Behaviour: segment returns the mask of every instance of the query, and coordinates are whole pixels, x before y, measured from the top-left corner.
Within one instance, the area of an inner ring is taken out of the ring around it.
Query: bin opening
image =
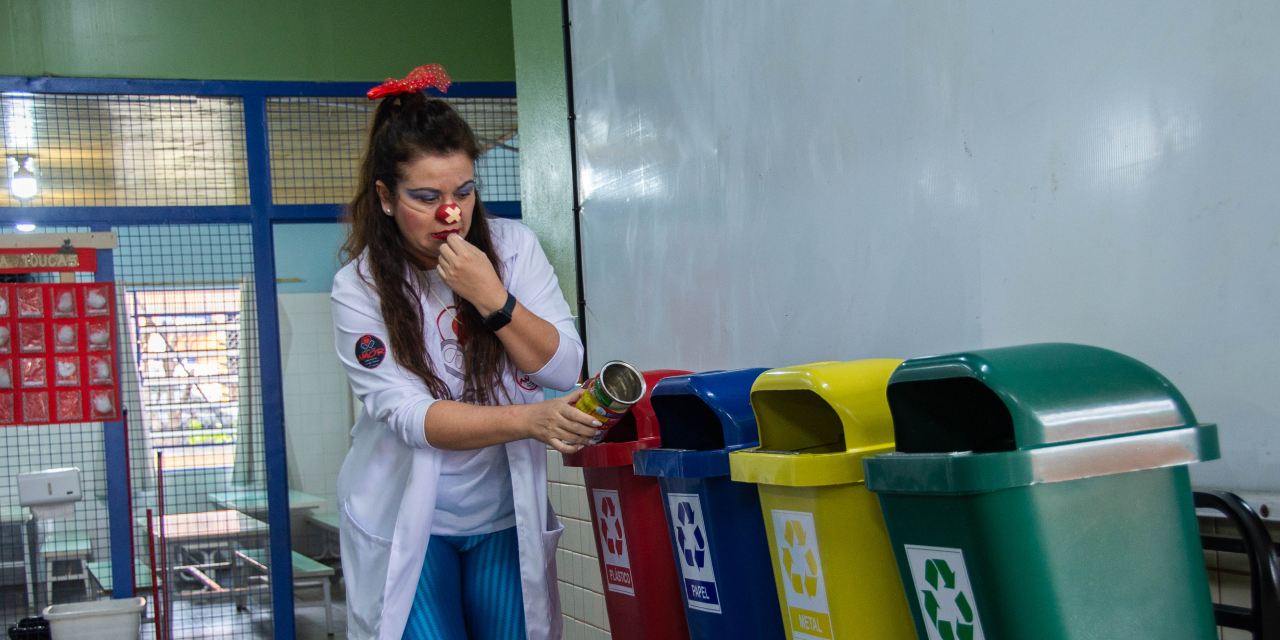
[[[897,451],[905,453],[939,453],[968,451],[983,453],[1014,450],[1016,446],[1013,423],[1009,410],[996,394],[979,380],[967,376],[941,379],[912,381],[889,384],[887,393],[894,424]]]
[[[846,451],[845,435],[842,421],[831,405],[815,392],[805,389],[758,390],[751,394],[752,405],[756,413],[761,450],[812,453],[831,453]]]
[[[607,431],[601,443],[611,443],[632,442],[638,440],[638,430],[637,421],[633,411],[628,411],[616,424]]]
[[[702,400],[696,396],[683,394],[657,395],[652,397],[652,405],[661,426],[662,447],[670,449],[698,450],[700,451],[722,449],[726,447],[724,432],[719,416]]]

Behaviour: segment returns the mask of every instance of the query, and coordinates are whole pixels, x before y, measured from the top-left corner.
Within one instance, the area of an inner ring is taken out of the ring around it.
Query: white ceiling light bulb
[[[28,233],[35,230],[36,225],[28,223],[15,223],[15,229],[20,232],[24,233]]]
[[[35,175],[31,168],[32,159],[28,156],[21,158],[18,163],[19,167],[14,173],[10,181],[10,189],[13,196],[20,200],[27,200],[32,198],[38,193],[38,183]]]

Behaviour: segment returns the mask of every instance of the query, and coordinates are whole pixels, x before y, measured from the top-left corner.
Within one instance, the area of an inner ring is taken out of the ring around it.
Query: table
[[[259,519],[266,519],[268,507],[267,493],[265,489],[236,489],[230,491],[208,493],[207,497],[212,504],[219,509],[238,511]],[[289,507],[291,515],[304,515],[325,505],[326,499],[290,489],[288,493],[289,499]]]
[[[250,586],[237,558],[237,552],[247,549],[258,549],[266,546],[269,529],[266,523],[234,510],[215,511],[166,515],[163,519],[164,544],[167,550],[169,577],[182,572],[203,584],[202,589],[171,593],[164,603],[165,619],[170,626],[172,622],[172,598],[193,599],[216,597],[234,597],[242,609],[249,595],[266,592],[269,588],[266,584]],[[230,568],[232,575],[232,584],[230,588],[221,585],[206,571]],[[153,533],[157,542],[161,542],[161,523],[156,521]],[[146,518],[138,518],[140,530],[146,531]],[[217,554],[224,551],[225,560],[219,560]]]
[[[158,519],[154,525],[154,534],[158,542],[162,531],[169,551],[169,562],[173,565],[182,565],[179,553],[209,553],[224,549],[234,552],[238,548],[259,548],[265,546],[268,529],[267,524],[241,512],[233,510],[214,511],[166,515],[163,519],[163,529]],[[139,530],[146,531],[146,518],[137,518]]]

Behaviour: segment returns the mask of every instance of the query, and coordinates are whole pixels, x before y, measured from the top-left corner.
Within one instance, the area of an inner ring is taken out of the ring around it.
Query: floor
[[[175,627],[172,640],[203,640],[207,639],[250,640],[265,640],[272,638],[269,609],[262,606],[251,606],[248,613],[237,613],[233,604],[195,604],[184,601],[176,601],[174,612]],[[330,637],[325,632],[325,612],[318,590],[312,590],[317,592],[314,598],[305,592],[297,594],[295,601],[295,624],[297,640],[325,640]],[[341,640],[346,637],[346,614],[341,587],[336,584],[333,590],[334,600],[334,640]],[[153,626],[145,623],[142,636],[143,640],[152,640],[155,636]]]
[[[174,601],[174,640],[195,640],[214,639],[239,640],[266,640],[272,638],[270,608],[262,605],[251,606],[249,612],[237,612],[232,603],[208,603],[198,604],[187,601]],[[321,593],[318,589],[309,589],[295,594],[295,624],[297,640],[326,640],[325,615]],[[24,586],[0,586],[0,612],[3,616],[0,638],[8,627],[27,615]],[[341,640],[346,637],[345,595],[341,582],[336,582],[330,587],[333,600],[334,640]],[[55,585],[54,602],[59,603],[85,600],[83,588],[59,583]],[[155,639],[154,625],[148,622],[142,626],[142,639],[149,640]],[[140,595],[150,598],[150,593]]]

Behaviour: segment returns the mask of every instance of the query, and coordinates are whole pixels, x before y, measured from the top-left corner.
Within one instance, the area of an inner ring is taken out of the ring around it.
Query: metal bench
[[[323,537],[323,550],[318,559],[325,560],[340,558],[340,539],[339,535],[340,523],[340,516],[336,513],[319,513],[317,514],[308,514],[307,519],[311,525],[319,529]]]
[[[94,592],[90,597],[96,599],[106,595],[111,595],[113,591],[112,561],[108,560],[85,563],[91,581],[95,586]],[[144,562],[138,559],[135,563],[134,576],[135,590],[145,590],[151,588],[151,568]]]
[[[1232,493],[1214,490],[1194,491],[1194,503],[1196,508],[1212,509],[1225,515],[1240,534],[1239,538],[1207,534],[1200,535],[1204,550],[1243,554],[1247,556],[1250,571],[1252,603],[1250,608],[1221,604],[1214,604],[1216,622],[1219,626],[1250,631],[1255,639],[1268,640],[1280,638],[1280,555],[1261,519],[1248,504]]]
[[[334,569],[296,552],[292,552],[293,581],[295,591],[305,588],[313,588],[318,587],[322,589],[326,620],[326,633],[330,636],[334,636],[330,579],[335,573]],[[247,550],[235,552],[239,557],[250,566],[269,575],[269,570],[266,564],[266,550]]]
[[[49,534],[39,545],[39,553],[45,565],[46,603],[53,604],[53,585],[55,581],[77,580],[83,583],[87,598],[91,593],[91,588],[88,571],[86,566],[92,554],[89,534],[82,532],[67,532],[63,533]],[[55,573],[55,567],[58,562],[66,563],[67,572],[61,574]]]

